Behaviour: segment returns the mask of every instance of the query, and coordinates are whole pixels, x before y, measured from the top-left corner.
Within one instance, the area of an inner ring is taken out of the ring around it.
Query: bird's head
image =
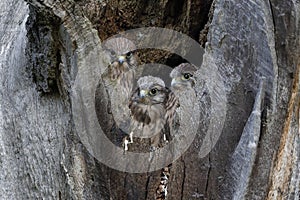
[[[196,80],[194,76],[194,72],[195,73],[197,69],[194,65],[187,63],[183,63],[173,69],[170,74],[171,79],[172,77],[171,87],[176,90],[181,90],[189,88],[193,88],[196,82]]]
[[[137,66],[137,56],[135,52],[136,48],[132,41],[129,40],[125,38],[119,37],[121,38],[114,38],[107,41],[104,45],[106,51],[108,55],[110,64],[109,63],[108,70],[108,74],[111,80],[112,81],[113,81],[117,80],[120,76],[121,75]]]
[[[135,101],[142,104],[151,105],[163,103],[165,99],[167,94],[167,90],[164,83],[160,78],[151,76],[143,76],[145,77],[141,77],[138,81],[138,88],[137,93],[135,96]]]

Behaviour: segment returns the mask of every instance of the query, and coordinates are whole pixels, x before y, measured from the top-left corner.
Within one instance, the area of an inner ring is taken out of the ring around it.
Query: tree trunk
[[[205,49],[202,67],[207,72],[206,76],[211,77],[209,71],[215,68],[225,88],[225,102],[218,95],[220,108],[213,110],[209,102],[202,114],[202,126],[193,142],[184,154],[172,164],[168,187],[168,199],[284,199],[295,200],[300,198],[300,151],[299,112],[300,100],[299,96],[300,42],[300,2],[295,0],[243,1],[227,0],[209,1],[195,0],[177,1],[163,0],[155,1],[75,0],[58,1],[50,0],[5,0],[0,2],[1,17],[0,22],[0,150],[0,199],[154,199],[160,176],[160,170],[137,174],[118,171],[100,162],[85,144],[77,127],[75,118],[90,121],[83,108],[82,116],[77,116],[74,110],[74,105],[79,102],[86,106],[95,106],[100,125],[110,139],[114,139],[112,115],[108,112],[109,101],[100,78],[95,98],[95,105],[85,104],[84,90],[78,92],[79,99],[74,98],[73,86],[77,84],[79,71],[92,65],[95,72],[87,82],[94,80],[96,75],[102,72],[105,62],[101,46],[101,42],[121,31],[150,26],[169,28],[186,34],[201,44]],[[174,67],[185,61],[178,56],[166,52],[151,50],[139,52],[141,63],[158,62]],[[225,121],[216,144],[208,154],[203,153],[201,146],[209,125],[217,127],[223,115]],[[95,91],[88,91],[90,95],[95,95]],[[206,102],[214,101],[207,96]],[[226,108],[225,114],[219,112]]]

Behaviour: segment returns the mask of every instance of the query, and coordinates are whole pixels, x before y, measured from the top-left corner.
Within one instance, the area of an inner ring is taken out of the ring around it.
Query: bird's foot
[[[168,143],[169,141],[168,142],[167,138],[165,133],[163,136],[164,143]]]
[[[133,133],[132,131],[129,135],[129,143],[132,144],[133,142]]]
[[[128,150],[128,145],[129,141],[126,136],[123,143],[124,150],[123,155],[124,153],[125,155]]]

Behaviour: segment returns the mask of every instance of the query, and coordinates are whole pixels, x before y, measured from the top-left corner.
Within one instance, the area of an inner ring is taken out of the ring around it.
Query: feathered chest
[[[161,132],[161,131],[164,127],[166,121],[165,118],[166,110],[163,104],[158,104],[148,105],[135,102],[130,106],[132,118],[132,128],[134,132],[141,132],[140,134],[136,134],[138,135],[146,137],[155,135]]]
[[[120,75],[120,79],[119,77],[117,84],[118,85],[122,87],[122,90],[126,96],[126,98],[128,98],[129,100],[132,91],[133,83],[135,75],[135,74],[134,70],[129,70]]]
[[[130,107],[133,119],[145,125],[152,123],[154,123],[159,119],[163,120],[165,118],[165,114],[166,112],[165,108],[162,104],[158,104],[148,105],[135,102]]]

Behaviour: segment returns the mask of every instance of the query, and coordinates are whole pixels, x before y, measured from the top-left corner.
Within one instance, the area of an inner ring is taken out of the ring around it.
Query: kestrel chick
[[[172,90],[183,90],[190,89],[194,87],[196,81],[194,75],[197,69],[194,65],[187,63],[183,63],[173,69],[170,74],[170,76],[172,79],[171,86]]]
[[[110,61],[110,64],[102,75],[110,100],[111,104],[111,111],[113,115],[115,121],[118,127],[125,132],[127,132],[129,127],[130,121],[130,112],[128,108],[128,103],[131,95],[135,77],[135,73],[138,62],[137,55],[133,52],[136,48],[134,44],[129,40],[125,38],[114,38],[107,41],[104,45],[105,49]]]
[[[140,78],[137,82],[138,86],[132,95],[130,100],[129,107],[131,111],[132,118],[131,129],[134,135],[137,136],[147,138],[151,137],[151,145],[152,149],[157,148],[160,142],[160,138],[164,135],[165,125],[170,126],[169,122],[172,117],[173,119],[173,109],[171,109],[179,103],[177,99],[171,90],[166,87],[164,81],[157,77],[149,76],[145,76]]]

